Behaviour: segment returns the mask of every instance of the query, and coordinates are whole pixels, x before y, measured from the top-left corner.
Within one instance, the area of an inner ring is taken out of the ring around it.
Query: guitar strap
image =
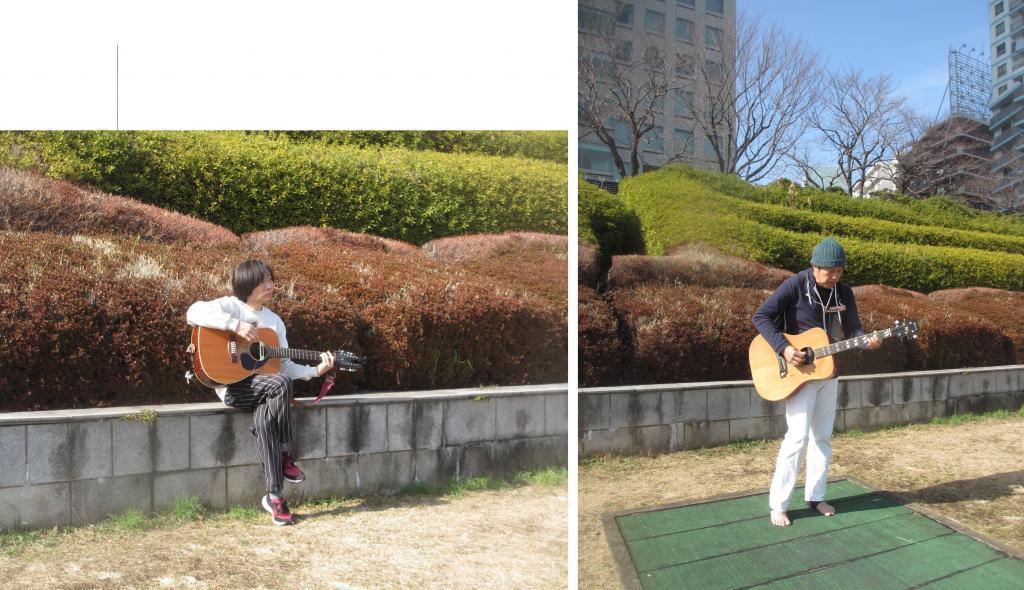
[[[304,402],[294,399],[292,400],[292,404],[297,407],[309,407],[318,403],[326,396],[333,386],[336,374],[336,370],[332,370],[327,373],[319,394],[312,402]]]

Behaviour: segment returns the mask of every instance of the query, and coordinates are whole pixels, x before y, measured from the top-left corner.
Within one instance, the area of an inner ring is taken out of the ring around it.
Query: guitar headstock
[[[908,337],[916,339],[918,332],[918,326],[915,320],[906,320],[896,320],[892,329],[892,335],[895,336]]]
[[[365,368],[366,358],[344,350],[334,350],[336,368],[343,371],[353,372]]]

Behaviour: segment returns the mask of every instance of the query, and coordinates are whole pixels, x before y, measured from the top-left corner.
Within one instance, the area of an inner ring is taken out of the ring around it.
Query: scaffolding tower
[[[949,48],[949,78],[950,116],[962,116],[986,123],[991,119],[991,112],[988,106],[991,99],[991,65],[981,52],[977,54],[975,49],[966,50],[965,45],[958,49]]]

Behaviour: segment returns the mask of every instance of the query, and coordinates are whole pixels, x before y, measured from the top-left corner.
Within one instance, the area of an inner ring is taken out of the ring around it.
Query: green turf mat
[[[828,499],[837,509],[837,515],[827,518],[803,506],[803,489],[795,489],[790,505],[791,527],[774,527],[768,519],[767,494],[754,494],[618,515],[609,521],[609,535],[619,533],[621,540],[612,543],[626,575],[625,580],[644,589],[787,588],[869,589],[950,588],[1024,588],[1024,562],[909,508],[854,481],[842,480],[828,484]]]
[[[659,510],[648,512],[640,512],[624,516],[618,519],[623,538],[629,540],[655,536],[713,526],[726,522],[757,517],[766,517],[768,513],[767,494],[762,494],[733,499],[726,503],[717,501],[700,503],[689,506],[686,511],[671,511]],[[840,480],[828,485],[829,498],[842,498],[870,492],[867,488],[848,480]],[[790,507],[800,507],[805,505],[803,498],[803,487],[794,490],[790,503]]]

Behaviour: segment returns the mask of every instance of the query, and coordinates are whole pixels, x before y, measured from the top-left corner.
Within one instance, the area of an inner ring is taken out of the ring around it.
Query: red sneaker
[[[288,508],[286,502],[283,498],[273,498],[268,494],[263,497],[262,504],[265,509],[272,514],[274,525],[287,525],[293,523],[293,517]]]
[[[286,481],[297,484],[303,482],[305,478],[304,474],[294,462],[292,457],[288,451],[282,451],[282,469],[283,477]]]

